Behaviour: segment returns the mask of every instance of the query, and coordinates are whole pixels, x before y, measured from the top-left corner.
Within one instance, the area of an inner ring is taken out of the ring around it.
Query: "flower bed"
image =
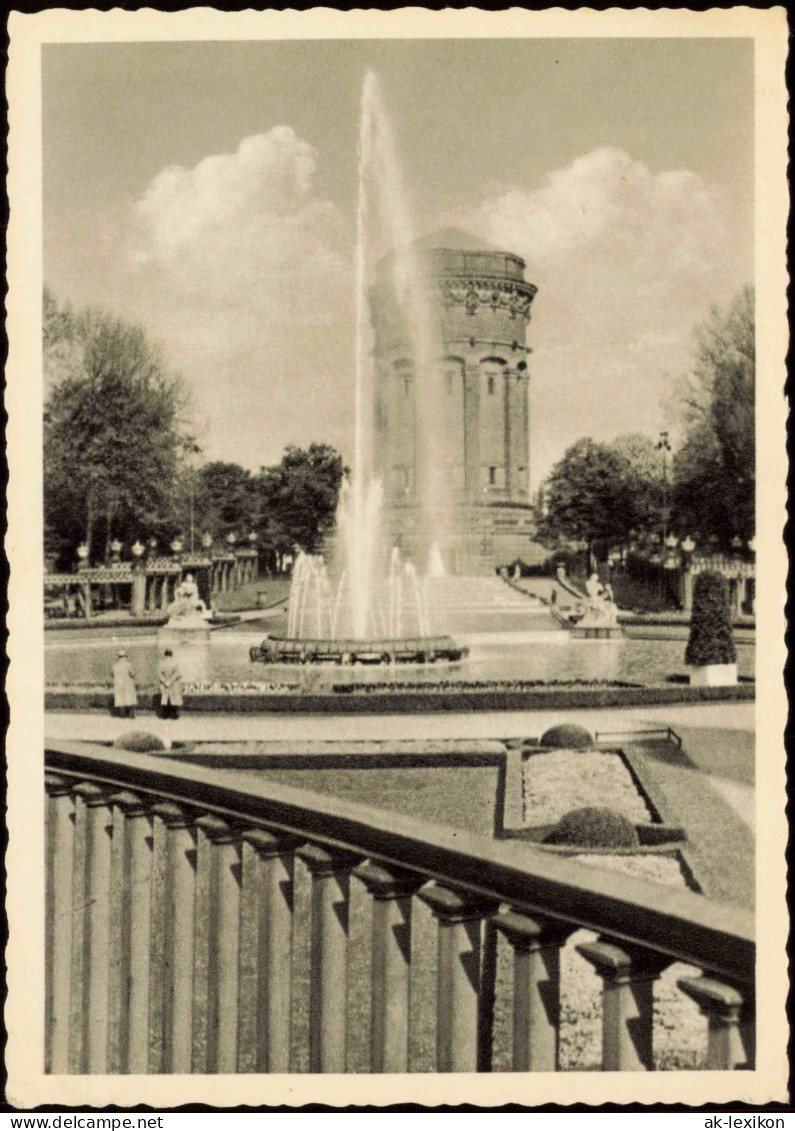
[[[552,750],[535,752],[524,760],[523,779],[524,822],[527,827],[553,824],[569,811],[583,807],[606,805],[624,814],[634,823],[648,823],[653,816],[638,789],[628,768],[619,754],[610,751],[590,750]]]
[[[637,688],[644,686],[638,683],[623,681],[570,679],[571,680],[476,680],[472,681],[454,680],[440,680],[416,682],[336,683],[331,685],[331,690],[335,693],[349,693],[370,694],[382,692],[398,693],[407,692],[436,693],[443,691],[454,693],[464,693],[481,691],[500,692],[508,692],[544,688]]]

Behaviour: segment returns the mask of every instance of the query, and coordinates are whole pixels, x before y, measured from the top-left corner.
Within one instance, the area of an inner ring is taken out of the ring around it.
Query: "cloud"
[[[540,187],[489,185],[480,203],[444,218],[526,258],[528,278],[539,286],[530,333],[534,421],[531,434],[533,476],[536,482],[567,445],[586,433],[602,439],[640,428],[652,433],[664,423],[659,401],[667,376],[688,365],[693,329],[714,302],[725,304],[753,272],[735,237],[720,189],[688,170],[654,172],[619,149],[599,148],[548,174]]]
[[[115,300],[163,342],[170,360],[193,382],[207,422],[206,445],[210,457],[229,458],[254,467],[277,460],[285,443],[319,439],[343,445],[349,432],[352,313],[350,235],[346,221],[333,204],[314,193],[316,152],[287,125],[242,140],[235,152],[206,157],[192,168],[171,166],[158,173],[117,221],[120,251]]]

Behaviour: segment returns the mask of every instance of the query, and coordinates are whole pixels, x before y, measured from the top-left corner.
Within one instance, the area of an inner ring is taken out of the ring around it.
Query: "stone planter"
[[[690,671],[690,685],[698,687],[707,687],[728,686],[737,684],[737,663],[714,664],[691,666]]]

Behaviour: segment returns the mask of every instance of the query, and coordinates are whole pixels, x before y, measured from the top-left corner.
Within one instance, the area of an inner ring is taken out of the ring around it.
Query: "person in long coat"
[[[161,696],[161,709],[163,718],[178,719],[178,708],[183,704],[182,693],[182,677],[171,649],[166,649],[159,670],[159,680]]]
[[[134,718],[137,704],[137,694],[134,674],[125,650],[121,650],[113,667],[113,679],[114,713],[119,717]]]

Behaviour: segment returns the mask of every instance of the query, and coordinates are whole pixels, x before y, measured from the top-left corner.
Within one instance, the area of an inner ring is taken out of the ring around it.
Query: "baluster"
[[[72,931],[71,948],[69,1009],[69,1056],[68,1073],[82,1075],[85,1071],[85,1012],[86,1008],[85,973],[87,966],[86,914],[87,898],[88,819],[86,801],[83,795],[83,789],[90,788],[90,783],[80,781],[73,790],[74,807],[73,864],[71,926]]]
[[[708,974],[697,977],[678,979],[677,986],[696,1003],[708,1022],[708,1043],[705,1068],[716,1070],[753,1069],[755,1061],[755,1016],[752,987],[738,988]]]
[[[152,922],[158,926],[152,941],[152,961],[150,973],[150,1013],[149,1072],[189,1073],[191,1066],[195,875],[193,865],[194,842],[191,830],[193,817],[176,804],[165,802],[153,806],[153,855]]]
[[[212,938],[217,910],[214,876],[215,856],[211,839],[208,834],[214,822],[226,830],[226,824],[206,814],[197,820],[196,873],[196,886],[194,916],[194,942],[192,1054],[191,1060],[193,1073],[206,1074],[210,1069],[211,1059],[214,1055],[214,1027],[211,1021],[210,999],[212,990]]]
[[[494,901],[435,884],[419,892],[419,896],[431,907],[438,921],[437,1030],[437,1071],[442,1072],[475,1072],[478,1066],[480,967],[482,918],[496,909]]]
[[[108,998],[108,1011],[109,1023],[107,1072],[112,1073],[126,1072],[129,1061],[131,962],[131,940],[133,924],[132,905],[132,848],[130,832],[132,821],[144,816],[148,806],[138,795],[128,791],[120,791],[107,798],[113,812],[113,831],[111,847],[110,912],[111,929]]]
[[[310,1007],[310,1038],[309,1059],[311,1072],[344,1072],[346,1068],[347,1036],[346,1004],[347,998],[347,955],[349,928],[349,903],[350,871],[361,858],[341,850],[323,848],[309,844],[297,853],[306,864],[312,876]]]
[[[225,821],[212,815],[198,817],[197,865],[194,955],[194,1024],[192,1061],[194,1071],[234,1073],[237,1065],[237,1044],[240,908],[240,861],[238,836]]]
[[[70,1016],[70,993],[72,954],[74,818],[73,782],[49,773],[44,776],[47,800],[47,1029],[46,1071],[56,1074],[69,1072]]]
[[[166,1058],[163,1071],[178,1074],[186,1074],[191,1072],[192,1048],[193,954],[194,942],[194,916],[196,877],[195,870],[195,834],[192,828],[193,816],[174,805],[175,811],[165,818],[168,829],[168,873],[169,897],[167,903],[171,913],[171,935],[166,967]]]
[[[153,842],[152,838],[151,803],[145,799],[126,794],[118,800],[124,815],[126,853],[124,865],[126,879],[124,920],[129,926],[129,938],[126,944],[128,991],[126,1005],[126,1029],[123,1033],[120,1052],[121,1071],[133,1074],[143,1074],[148,1071],[151,934],[160,928],[152,919]]]
[[[600,938],[596,942],[578,945],[577,951],[592,964],[603,981],[603,1071],[632,1071],[653,1070],[653,983],[671,960],[646,949]]]
[[[110,890],[112,815],[106,791],[92,782],[82,782],[74,789],[81,802],[79,811],[82,825],[83,865],[77,896],[82,892],[82,906],[78,908],[78,915],[83,921],[80,937],[81,996],[85,999],[80,1018],[82,1037],[79,1057],[80,1071],[104,1074],[107,1070],[108,1032],[108,998],[110,963]]]
[[[164,1040],[164,992],[165,982],[166,936],[169,929],[167,899],[166,825],[163,819],[163,811],[170,812],[171,805],[156,802],[151,809],[152,821],[151,915],[151,926],[149,950],[149,1000],[147,1046],[147,1073],[159,1073],[163,1072]]]
[[[289,1072],[290,1063],[293,924],[293,851],[301,841],[286,834],[276,834],[259,829],[251,829],[242,833],[240,939],[240,1006],[238,1072]]]
[[[560,1016],[560,950],[573,929],[550,919],[505,911],[493,919],[494,924],[507,939],[513,950],[514,975],[513,1016],[513,1071],[556,1071],[558,1067]]]
[[[403,1073],[408,1070],[410,942],[411,938],[411,898],[424,881],[423,876],[368,862],[355,869],[354,874],[362,880],[373,899],[372,928],[371,1072]]]

